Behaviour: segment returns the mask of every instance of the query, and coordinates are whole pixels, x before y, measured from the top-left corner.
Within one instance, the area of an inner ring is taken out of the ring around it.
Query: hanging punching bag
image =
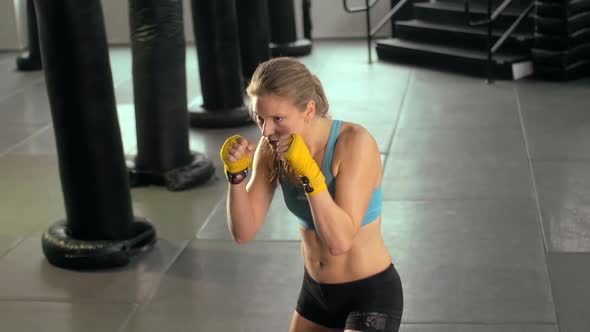
[[[175,0],[129,0],[129,9],[133,67],[133,81],[137,139],[137,156],[133,163],[128,163],[131,173],[131,186],[154,185],[165,185],[173,191],[191,188],[210,179],[214,172],[213,163],[202,154],[189,151],[189,128],[187,102],[185,58],[185,46],[182,2]]]
[[[191,0],[194,34],[196,44],[203,101],[200,107],[189,111],[191,125],[195,127],[212,128],[232,127],[252,123],[248,109],[244,102],[245,97],[240,56],[235,0],[217,0],[213,1],[199,0]]]
[[[270,50],[269,46],[270,40],[269,22],[267,0],[236,0],[236,4],[238,24],[240,52],[241,56],[242,71],[245,83],[249,81],[254,71],[260,63],[270,59]]]
[[[151,248],[156,240],[156,233],[152,225],[143,218],[133,218],[128,180],[119,128],[105,31],[100,0],[36,0],[35,4],[39,26],[41,52],[44,64],[45,76],[53,123],[66,215],[66,220],[58,222],[42,235],[43,252],[50,263],[64,268],[81,269],[93,269],[122,266],[128,263],[133,255]]]
[[[297,39],[294,3],[293,0],[272,0],[268,1],[270,22],[271,38],[271,52],[273,56],[301,56],[310,54],[312,49],[312,43],[310,39]]]
[[[26,12],[28,36],[28,51],[19,56],[16,61],[17,69],[23,71],[33,71],[42,69],[42,65],[41,56],[39,50],[39,42],[37,22],[33,0],[27,0],[26,7]]]

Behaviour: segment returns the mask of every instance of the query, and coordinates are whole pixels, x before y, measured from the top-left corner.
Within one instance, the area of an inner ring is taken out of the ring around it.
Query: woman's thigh
[[[394,315],[388,313],[366,312],[351,312],[347,319],[345,332],[354,332],[358,331],[367,332],[398,332],[401,321],[401,313]]]
[[[338,329],[328,328],[321,325],[315,323],[303,317],[295,311],[292,319],[291,326],[289,331],[292,332],[342,332],[342,329]]]

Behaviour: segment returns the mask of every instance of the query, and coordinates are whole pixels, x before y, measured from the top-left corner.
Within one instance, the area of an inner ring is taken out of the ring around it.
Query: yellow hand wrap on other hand
[[[228,138],[224,143],[220,151],[220,156],[224,164],[224,169],[226,173],[238,173],[250,168],[252,164],[252,158],[248,156],[245,150],[241,158],[237,161],[233,162],[229,160],[229,152],[234,144],[239,144],[238,139],[242,136],[238,135],[235,135]]]
[[[308,196],[313,196],[327,189],[325,178],[317,164],[313,158],[302,137],[298,134],[293,134],[291,138],[285,143],[290,144],[288,149],[284,155],[285,159],[297,174],[301,177],[304,188]]]

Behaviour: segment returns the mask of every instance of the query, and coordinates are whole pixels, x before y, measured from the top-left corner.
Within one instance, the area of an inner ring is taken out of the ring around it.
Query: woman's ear
[[[316,104],[314,100],[310,100],[307,104],[306,106],[305,115],[306,120],[310,121],[311,120],[314,118],[316,111]]]

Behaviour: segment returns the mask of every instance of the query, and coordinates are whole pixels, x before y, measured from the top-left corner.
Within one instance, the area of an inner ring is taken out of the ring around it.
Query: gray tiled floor
[[[315,41],[313,55],[301,58],[324,82],[333,117],[360,123],[370,130],[378,142],[384,161],[384,210],[383,235],[401,275],[406,295],[402,331],[411,332],[585,332],[590,330],[587,309],[590,305],[590,118],[590,80],[547,82],[532,80],[486,84],[480,79],[380,62],[368,66],[364,41]],[[43,257],[39,238],[49,225],[65,216],[51,118],[42,72],[20,73],[14,70],[13,54],[0,54],[0,314],[3,329],[18,331],[272,331],[287,331],[303,272],[298,229],[293,217],[286,213],[278,190],[266,222],[255,241],[240,247],[231,241],[225,221],[225,183],[217,154],[223,139],[238,132],[254,140],[259,136],[256,126],[214,130],[190,130],[191,149],[210,155],[217,167],[215,178],[201,187],[175,194],[156,187],[131,190],[134,214],[153,221],[160,237],[155,249],[123,269],[97,272],[75,272],[52,267]],[[128,158],[137,152],[130,51],[126,48],[112,48],[110,55],[122,140]],[[187,49],[187,90],[189,104],[199,103],[200,87],[195,49]]]

